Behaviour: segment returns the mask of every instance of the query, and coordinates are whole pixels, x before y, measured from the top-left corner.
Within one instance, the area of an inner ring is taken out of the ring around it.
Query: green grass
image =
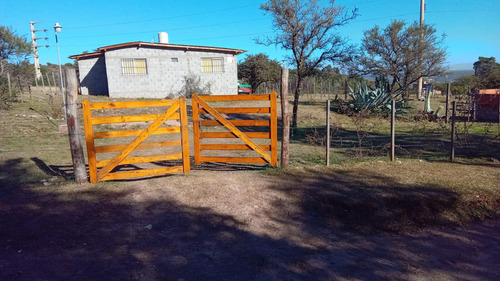
[[[325,111],[324,102],[307,100],[299,105],[299,127],[290,140],[290,169],[268,168],[261,172],[282,179],[302,183],[296,187],[297,197],[304,196],[301,202],[324,216],[326,224],[329,216],[335,218],[347,227],[364,231],[368,229],[377,230],[402,231],[428,225],[436,225],[448,223],[462,223],[474,220],[497,216],[500,200],[499,165],[495,160],[500,158],[500,141],[498,125],[485,123],[473,123],[469,129],[470,143],[459,143],[456,152],[457,164],[447,163],[449,147],[449,124],[425,121],[397,121],[396,155],[402,163],[389,163],[388,148],[390,125],[388,120],[380,117],[370,117],[357,124],[353,118],[332,112],[332,120],[334,131],[330,160],[331,168],[325,168],[325,129],[324,125]],[[10,109],[0,111],[0,183],[4,186],[20,185],[25,186],[43,187],[43,182],[55,178],[57,187],[73,186],[71,179],[71,158],[67,133],[57,132],[57,125],[64,124],[64,120],[50,119],[51,109],[46,101],[32,103],[13,103]],[[106,101],[111,99],[105,97],[88,96],[93,101]],[[115,186],[120,184],[104,182],[92,187]],[[373,215],[364,211],[363,206],[373,211]],[[342,216],[352,219],[351,226]],[[359,148],[359,136],[361,132],[363,139]]]

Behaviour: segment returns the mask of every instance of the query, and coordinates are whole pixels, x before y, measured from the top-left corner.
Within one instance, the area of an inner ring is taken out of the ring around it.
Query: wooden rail
[[[90,180],[93,184],[101,181],[163,175],[164,174],[182,172],[186,174],[190,172],[186,104],[184,98],[173,100],[133,101],[92,103],[87,100],[82,101],[88,158]],[[160,114],[149,114],[97,117],[92,116],[92,110],[105,110],[139,108],[162,107],[166,110]],[[150,122],[147,127],[141,130],[118,130],[98,132],[94,132],[94,125],[122,123],[129,122]],[[182,165],[178,166],[149,169],[140,169],[132,171],[119,171],[120,166],[126,165],[176,160],[182,159]],[[163,148],[164,147],[181,147],[182,152],[178,153],[128,157],[132,152],[139,150]],[[95,139],[119,138],[135,136],[134,140],[125,144],[95,146]],[[173,134],[180,133],[180,138],[176,140],[170,140],[155,142],[143,142],[151,135]],[[97,153],[107,153],[109,152],[119,152],[112,159],[97,160]],[[162,127],[166,120],[179,120],[180,126]]]

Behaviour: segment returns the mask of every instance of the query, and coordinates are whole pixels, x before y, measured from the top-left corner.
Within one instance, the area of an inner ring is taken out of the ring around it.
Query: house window
[[[202,58],[202,72],[219,73],[224,72],[224,69],[223,58]]]
[[[147,66],[146,59],[122,59],[122,74],[125,75],[147,75]]]
[[[178,62],[178,58],[171,58],[171,62],[173,62],[177,63]]]

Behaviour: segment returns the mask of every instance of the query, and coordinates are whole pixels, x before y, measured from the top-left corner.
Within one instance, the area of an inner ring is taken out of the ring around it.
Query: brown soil
[[[306,177],[308,171],[281,173],[275,175],[228,166],[205,165],[186,176],[172,176],[107,184],[79,186],[47,181],[45,185],[25,182],[22,177],[1,181],[0,204],[0,280],[304,280],[500,280],[500,220],[494,220],[462,226],[449,225],[445,220],[446,216],[436,216],[436,228],[421,230],[418,215],[402,213],[393,223],[406,225],[409,229],[399,229],[383,218],[391,210],[377,210],[367,204],[365,213],[361,207],[355,211],[372,219],[377,217],[384,227],[366,223],[362,216],[353,216],[348,208],[342,208],[343,201],[356,196],[355,187],[367,182],[382,182],[373,189],[390,187],[397,191],[402,185],[377,176],[347,174],[313,175]],[[22,167],[13,161],[0,168],[11,170],[11,175],[23,175]],[[424,195],[431,198],[437,195],[431,186],[413,185]],[[335,192],[342,192],[342,196],[324,191],[333,181],[336,185]],[[453,194],[442,195],[452,203]]]

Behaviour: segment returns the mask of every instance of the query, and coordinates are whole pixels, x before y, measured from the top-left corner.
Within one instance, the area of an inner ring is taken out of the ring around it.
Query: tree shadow
[[[498,237],[488,237],[498,226],[459,230],[438,238],[365,234],[371,218],[388,225],[388,217],[384,208],[393,208],[392,216],[399,215],[419,225],[419,207],[436,213],[435,223],[447,223],[440,214],[456,202],[457,195],[452,192],[439,191],[439,187],[427,186],[405,187],[383,176],[345,173],[319,173],[308,169],[303,173],[294,172],[269,177],[269,190],[278,192],[291,200],[288,206],[278,199],[273,202],[274,209],[263,219],[273,221],[277,231],[297,229],[280,237],[271,237],[272,229],[252,230],[247,222],[239,220],[230,213],[219,213],[208,207],[188,206],[167,197],[142,197],[146,191],[140,183],[96,188],[89,185],[64,189],[54,186],[41,186],[22,178],[28,173],[19,160],[14,159],[1,165],[0,216],[0,280],[380,280],[407,280],[409,276],[438,271],[441,275],[474,280],[496,280],[500,274],[490,269],[498,268],[499,254],[479,257],[488,259],[482,263],[471,263],[466,255],[456,256],[456,250],[487,249],[488,243],[498,242]],[[385,198],[381,190],[392,186],[393,192],[388,194],[406,193],[416,212],[405,213],[400,202],[393,198]],[[463,247],[462,239],[473,239],[472,247]],[[386,183],[371,188],[366,187],[372,180]],[[435,249],[444,247],[445,252],[436,254]],[[385,226],[374,229],[385,231]],[[395,223],[401,223],[403,219],[396,219]],[[374,195],[363,194],[369,191]],[[292,205],[298,208],[288,209]]]
[[[275,271],[285,271],[290,277],[302,279],[305,275],[287,270],[287,266],[298,257],[315,251],[291,243],[284,239],[273,239],[243,230],[246,224],[229,215],[218,214],[207,208],[185,206],[170,200],[161,199],[142,201],[131,200],[137,193],[131,189],[84,188],[68,193],[59,193],[51,187],[24,186],[18,185],[21,181],[13,178],[12,184],[2,189],[0,199],[1,208],[0,217],[0,250],[0,279],[5,280],[196,280],[263,280],[276,279]],[[7,163],[16,174],[26,172],[14,162]]]
[[[438,226],[454,224],[446,212],[458,210],[459,194],[448,189],[435,186],[405,185],[395,181],[390,177],[378,174],[368,173],[362,170],[334,171],[320,171],[316,169],[306,169],[302,171],[287,172],[281,179],[286,179],[271,188],[284,192],[296,203],[300,206],[301,218],[315,217],[319,225],[326,225],[357,233],[365,233],[392,232],[396,233],[410,231],[428,226]]]

